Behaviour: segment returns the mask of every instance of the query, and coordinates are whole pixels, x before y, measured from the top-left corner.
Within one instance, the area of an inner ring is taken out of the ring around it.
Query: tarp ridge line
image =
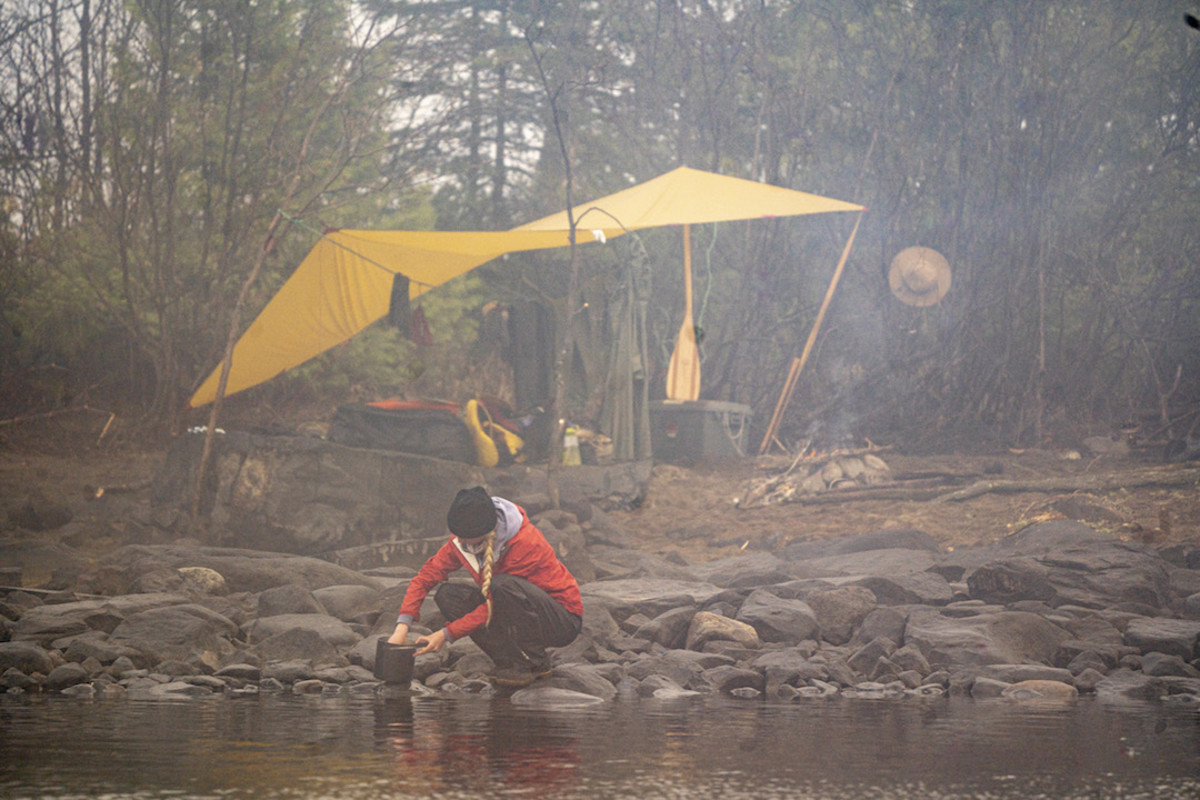
[[[340,232],[341,228],[327,228],[325,232],[318,231],[303,220],[289,215],[280,208],[279,213],[289,222],[313,234],[339,248],[390,275],[402,275],[413,283],[432,290],[435,285],[416,280],[398,270],[392,270],[374,260],[333,238],[328,234]]]

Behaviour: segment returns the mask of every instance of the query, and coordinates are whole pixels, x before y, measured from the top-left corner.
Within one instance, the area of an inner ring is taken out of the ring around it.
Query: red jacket
[[[523,508],[513,505],[520,512],[521,524],[514,536],[497,544],[500,549],[493,566],[493,575],[506,574],[520,577],[541,588],[570,613],[581,617],[584,609],[576,580],[560,561],[542,533],[532,524]],[[465,567],[476,583],[481,584],[480,575],[471,562],[462,552],[452,537],[429,558],[409,584],[399,614],[400,621],[418,621],[420,607],[430,590],[447,579],[450,573]],[[471,633],[485,624],[487,617],[486,603],[481,605],[465,616],[447,624],[446,630],[450,640],[456,640]]]

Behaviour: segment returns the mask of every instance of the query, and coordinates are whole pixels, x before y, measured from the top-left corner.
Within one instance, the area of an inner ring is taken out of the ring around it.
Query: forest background
[[[425,0],[7,0],[0,8],[0,416],[6,423],[74,410],[119,422],[116,437],[163,436],[206,420],[185,401],[326,228],[502,230],[653,177],[681,164],[833,197],[868,207],[837,293],[779,434],[784,442],[850,436],[928,447],[958,440],[1030,448],[1063,433],[1109,431],[1132,419],[1175,437],[1200,413],[1200,33],[1184,23],[1192,4],[1175,0],[904,0]],[[486,303],[540,300],[574,326],[573,365],[585,372],[604,362],[607,303],[635,279],[646,279],[650,396],[658,398],[683,308],[679,232],[661,229],[579,249],[579,301],[568,310],[568,251],[513,255],[446,284],[421,299],[435,342],[424,346],[384,323],[300,368],[227,400],[228,413],[268,423],[326,416],[340,403],[399,395],[465,400],[476,392],[511,396],[512,378],[480,312]],[[693,230],[697,325],[703,330],[703,398],[749,404],[760,436],[820,306],[852,214],[705,225]],[[885,270],[894,254],[913,244],[937,248],[953,266],[953,288],[937,306],[914,309],[890,295]],[[595,382],[579,381],[566,412],[585,424],[596,409]]]

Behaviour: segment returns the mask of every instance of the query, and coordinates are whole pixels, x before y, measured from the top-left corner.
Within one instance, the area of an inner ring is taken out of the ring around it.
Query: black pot
[[[413,674],[414,658],[417,645],[409,644],[392,644],[381,638],[377,643],[374,667],[374,674],[375,678],[389,684],[407,686],[410,682]]]

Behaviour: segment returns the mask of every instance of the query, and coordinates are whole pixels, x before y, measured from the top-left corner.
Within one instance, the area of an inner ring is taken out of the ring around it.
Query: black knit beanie
[[[447,525],[452,534],[462,538],[476,538],[486,535],[495,527],[497,519],[496,510],[491,497],[484,488],[478,486],[460,490],[454,499],[447,514]]]

